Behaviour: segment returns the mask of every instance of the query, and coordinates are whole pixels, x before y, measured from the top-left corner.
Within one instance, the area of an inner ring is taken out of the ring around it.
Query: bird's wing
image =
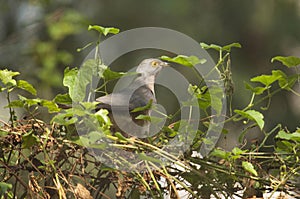
[[[112,109],[112,105],[115,110],[127,110],[131,111],[135,109],[135,108],[142,107],[146,106],[149,102],[151,100],[156,103],[154,93],[146,86],[141,86],[133,92],[129,89],[125,89],[119,92],[112,94],[111,94],[97,98],[96,101],[101,102],[97,107],[98,108],[104,108],[110,110]],[[127,100],[130,96],[129,102],[126,103],[126,98]],[[131,96],[128,95],[132,94]]]
[[[143,107],[147,105],[148,105],[151,100],[155,103],[156,102],[154,94],[151,89],[150,89],[146,86],[142,86],[135,90],[135,91],[131,97],[129,103],[129,110],[134,110],[134,109],[139,107]]]

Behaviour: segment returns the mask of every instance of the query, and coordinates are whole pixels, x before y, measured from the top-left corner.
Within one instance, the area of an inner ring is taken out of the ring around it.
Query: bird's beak
[[[164,67],[170,66],[170,64],[166,62],[163,62],[162,65]]]

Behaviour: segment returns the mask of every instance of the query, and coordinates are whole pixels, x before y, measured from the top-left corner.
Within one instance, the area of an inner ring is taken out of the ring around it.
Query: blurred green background
[[[86,1],[72,0],[48,0],[16,1],[0,0],[0,69],[6,68],[21,72],[20,78],[27,80],[37,88],[39,97],[48,99],[52,99],[56,94],[67,91],[62,86],[63,71],[66,66],[75,67],[80,65],[84,58],[91,49],[86,50],[79,53],[76,49],[82,47],[86,44],[97,39],[97,35],[93,32],[88,32],[87,28],[89,24],[118,27],[122,31],[139,27],[163,27],[173,29],[181,32],[200,42],[224,45],[234,42],[240,42],[243,48],[234,50],[232,54],[232,63],[233,79],[235,83],[235,92],[233,98],[233,108],[241,108],[249,102],[250,92],[244,89],[244,81],[248,81],[251,77],[265,73],[271,73],[271,69],[285,69],[278,63],[270,63],[271,58],[277,55],[289,56],[288,55],[300,56],[300,1],[294,0],[209,0],[173,0],[151,1],[125,0],[90,0]],[[269,127],[273,127],[276,123],[280,123],[292,130],[299,126],[300,108],[300,98],[285,91],[273,98],[270,110],[264,113]],[[142,59],[138,58],[131,63],[136,63]],[[288,73],[295,72],[289,69]],[[216,57],[212,51],[211,56]],[[128,66],[129,62],[123,65]]]

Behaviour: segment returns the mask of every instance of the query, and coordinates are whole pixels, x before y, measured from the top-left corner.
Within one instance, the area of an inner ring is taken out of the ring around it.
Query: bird
[[[109,113],[108,115],[112,123],[111,132],[119,132],[126,137],[132,136],[140,138],[145,138],[149,136],[150,126],[150,121],[143,119],[137,119],[138,115],[150,116],[151,112],[151,106],[156,103],[155,91],[154,87],[155,83],[155,78],[164,67],[169,66],[169,64],[159,59],[153,58],[149,58],[143,60],[137,67],[136,71],[138,75],[125,89],[97,98],[96,101],[100,103],[97,106],[97,110],[103,109],[107,109]]]

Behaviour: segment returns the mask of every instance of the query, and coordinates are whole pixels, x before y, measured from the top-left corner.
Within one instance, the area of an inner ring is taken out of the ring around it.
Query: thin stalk
[[[161,195],[161,190],[155,177],[152,171],[149,166],[148,161],[145,161],[146,167],[154,184],[160,195]]]
[[[13,128],[14,124],[14,115],[15,117],[14,110],[12,109],[13,108],[9,106],[9,109],[10,119],[9,119],[11,123],[11,127]],[[7,90],[7,96],[6,94],[7,97],[7,101],[9,105],[11,102],[10,96],[10,92],[11,91]]]
[[[266,96],[260,99],[255,103],[252,102],[251,104],[249,103],[250,104],[241,111],[245,111],[251,108],[256,105],[257,105],[261,103],[270,97],[269,96],[269,95]],[[233,120],[239,116],[239,114],[234,114],[233,116],[224,121],[224,123],[226,123]],[[280,88],[278,89],[277,89],[271,93],[270,92],[270,96],[272,96],[281,91],[282,89]]]

